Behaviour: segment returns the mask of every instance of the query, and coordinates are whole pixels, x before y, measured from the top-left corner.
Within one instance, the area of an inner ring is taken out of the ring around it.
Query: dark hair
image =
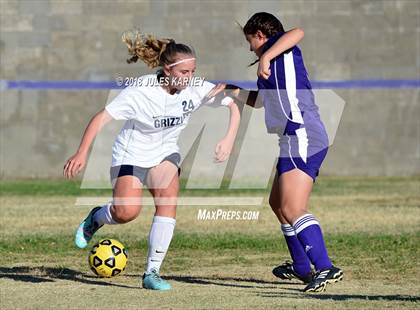
[[[151,35],[144,35],[139,30],[135,29],[130,31],[125,31],[122,36],[122,41],[127,44],[128,51],[132,58],[127,59],[127,63],[137,62],[139,58],[151,68],[173,63],[176,61],[176,53],[190,55],[195,57],[195,53],[193,49],[185,44],[177,43],[172,39],[158,39]]]
[[[264,12],[260,12],[253,15],[247,22],[243,28],[243,33],[246,35],[253,35],[259,30],[268,37],[271,37],[275,35],[279,32],[284,32],[283,26],[279,19],[273,15],[269,13]]]

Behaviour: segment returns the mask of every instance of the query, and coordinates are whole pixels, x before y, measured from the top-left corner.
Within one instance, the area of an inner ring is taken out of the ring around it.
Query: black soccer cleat
[[[304,288],[304,292],[321,292],[325,290],[326,289],[326,285],[330,283],[334,283],[339,281],[342,280],[343,276],[343,271],[340,269],[336,267],[333,266],[329,269],[317,272],[313,278],[313,280]]]
[[[290,280],[294,279],[298,279],[304,283],[306,284],[311,282],[313,277],[312,272],[305,276],[302,276],[295,272],[295,271],[291,262],[287,261],[284,263],[276,267],[272,270],[273,275],[281,279]]]

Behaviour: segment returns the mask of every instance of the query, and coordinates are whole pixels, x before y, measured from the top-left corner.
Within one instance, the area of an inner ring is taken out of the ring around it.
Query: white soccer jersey
[[[127,120],[116,139],[112,149],[112,166],[125,165],[131,165],[149,168],[157,165],[167,156],[175,152],[180,152],[177,144],[178,138],[181,132],[186,126],[192,113],[203,104],[216,104],[215,99],[205,102],[205,96],[215,85],[205,80],[200,86],[190,86],[172,95],[162,88],[157,82],[157,74],[152,74],[140,77],[142,82],[134,86],[128,86],[105,107],[106,111],[116,120]],[[226,99],[217,102],[221,105],[229,105],[232,100]]]

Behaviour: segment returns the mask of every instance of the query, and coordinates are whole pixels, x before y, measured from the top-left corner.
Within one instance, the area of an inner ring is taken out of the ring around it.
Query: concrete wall
[[[248,64],[254,59],[235,21],[243,24],[254,12],[267,11],[278,15],[287,29],[298,26],[305,30],[305,38],[301,45],[310,77],[314,80],[403,79],[420,79],[420,1],[200,1],[81,1],[49,0],[11,1],[1,0],[0,5],[0,50],[1,80],[112,80],[119,76],[137,76],[151,71],[143,64],[126,65],[127,51],[120,39],[121,31],[137,26],[144,31],[193,45],[198,55],[198,74],[210,79],[254,80],[256,67],[248,68]],[[346,104],[337,135],[321,173],[333,175],[411,175],[420,173],[420,118],[419,87],[402,89],[336,89],[336,93],[345,100]],[[85,127],[91,116],[106,103],[108,90],[14,90],[6,89],[0,87],[1,177],[42,177],[59,176],[64,162],[75,150]]]

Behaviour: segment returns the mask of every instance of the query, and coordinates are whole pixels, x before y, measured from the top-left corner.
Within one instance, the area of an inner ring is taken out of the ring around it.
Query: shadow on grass
[[[280,285],[295,285],[298,283],[289,282],[267,281],[259,279],[250,278],[230,277],[206,277],[184,276],[163,276],[164,279],[180,282],[192,284],[207,285],[215,285],[228,287],[249,288],[265,288],[263,289],[272,288],[276,288]],[[251,283],[248,285],[245,284],[231,283],[228,282],[242,282]],[[258,284],[268,284],[273,286],[258,286]]]
[[[393,301],[420,302],[420,296],[404,295],[399,294],[391,295],[372,295],[350,294],[340,294],[312,293],[303,293],[303,284],[298,282],[293,282],[267,281],[259,279],[235,277],[206,277],[184,276],[166,276],[165,279],[186,283],[204,285],[215,285],[228,287],[249,288],[254,289],[256,288],[271,289],[269,288],[281,290],[277,292],[265,292],[257,291],[257,295],[261,297],[282,298],[286,297],[295,298],[299,295],[299,297],[306,299],[330,300],[337,301],[355,300],[378,301]],[[284,285],[298,285],[302,284],[302,290],[294,287],[284,287]],[[250,283],[249,285],[243,284],[238,284],[233,282],[241,282]],[[285,290],[292,291],[296,293],[284,293]],[[260,286],[257,284],[262,284],[265,286]],[[125,275],[129,277],[133,275]]]
[[[0,278],[8,278],[17,281],[35,283],[55,282],[57,280],[65,280],[94,285],[118,287],[124,288],[139,289],[139,286],[131,286],[107,282],[106,279],[101,279],[90,277],[85,274],[84,273],[67,268],[36,267],[29,267],[24,266],[20,267],[0,267]]]
[[[420,296],[404,295],[397,294],[393,295],[372,295],[350,294],[336,294],[316,293],[303,293],[301,290],[300,298],[309,299],[325,300],[342,301],[360,300],[371,301],[399,301],[416,302],[420,301]],[[257,292],[257,296],[263,297],[276,298],[283,298],[285,297],[296,298],[296,294],[289,294],[282,292]],[[296,289],[288,289],[294,291]]]

